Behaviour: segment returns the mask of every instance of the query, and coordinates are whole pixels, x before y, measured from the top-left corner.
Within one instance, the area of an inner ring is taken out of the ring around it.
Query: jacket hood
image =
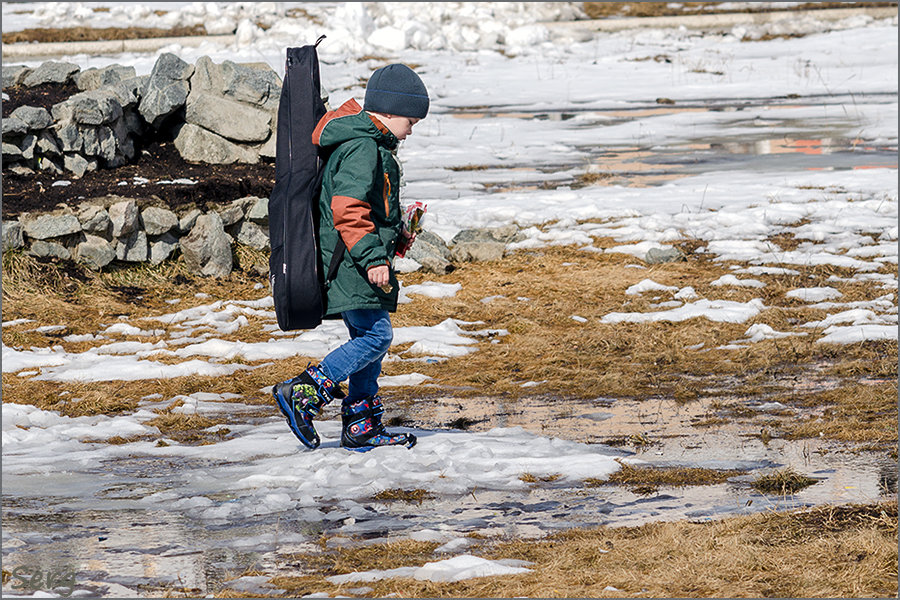
[[[352,139],[361,138],[372,138],[380,145],[392,150],[399,144],[399,140],[380,122],[374,117],[363,111],[362,107],[353,98],[343,104],[336,110],[327,112],[318,123],[312,135],[312,143],[322,148],[333,147]]]

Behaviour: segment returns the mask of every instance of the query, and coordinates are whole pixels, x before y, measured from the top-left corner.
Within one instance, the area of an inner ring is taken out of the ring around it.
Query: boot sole
[[[408,449],[410,449],[416,445],[417,439],[415,435],[411,434],[407,434],[408,438],[407,442],[400,444],[377,445],[361,446],[355,447],[343,445],[342,446],[345,450],[361,453],[370,451],[376,448],[387,447],[404,446]]]
[[[310,449],[316,449],[320,443],[319,439],[311,441],[305,438],[299,430],[299,428],[293,415],[293,411],[288,402],[278,390],[277,384],[272,390],[273,395],[279,408],[286,419],[289,427],[292,432],[304,446]]]

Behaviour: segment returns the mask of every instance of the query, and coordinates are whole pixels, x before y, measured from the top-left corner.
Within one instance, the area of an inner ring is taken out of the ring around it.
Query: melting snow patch
[[[709,285],[718,287],[721,286],[726,286],[749,287],[758,288],[765,287],[766,284],[756,279],[739,279],[733,275],[727,274],[710,283]]]
[[[627,288],[625,292],[626,295],[637,295],[649,291],[671,291],[673,292],[678,291],[678,287],[674,286],[667,286],[656,282],[650,279],[645,279]]]
[[[756,298],[744,303],[721,300],[700,300],[671,310],[665,311],[642,313],[624,313],[616,312],[607,314],[601,319],[601,323],[608,323],[631,322],[635,323],[664,321],[679,322],[692,318],[703,317],[716,322],[722,322],[741,323],[752,318],[765,309],[761,299]]]
[[[898,340],[898,330],[896,325],[861,325],[845,327],[833,326],[824,329],[825,336],[816,341],[820,343],[847,344],[866,341],[885,340]]]
[[[386,570],[375,570],[327,577],[326,580],[336,585],[352,582],[368,582],[390,578],[406,577],[423,581],[446,582],[454,582],[478,577],[519,574],[532,571],[522,565],[534,564],[512,559],[490,560],[470,555],[462,555],[440,561],[427,563],[421,567],[403,567]]]
[[[817,287],[813,288],[802,288],[789,291],[785,295],[790,298],[795,298],[807,302],[820,302],[825,300],[829,300],[841,297],[842,295],[839,291],[831,287]]]

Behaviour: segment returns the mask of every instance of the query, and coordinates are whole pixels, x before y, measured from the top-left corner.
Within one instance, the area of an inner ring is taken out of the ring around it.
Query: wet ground
[[[723,484],[682,487],[661,486],[649,493],[637,493],[624,486],[607,484],[594,487],[574,482],[537,481],[522,491],[477,488],[458,495],[438,495],[415,502],[370,499],[331,501],[304,508],[302,501],[279,512],[247,517],[212,518],[180,505],[169,510],[141,503],[148,494],[187,486],[224,510],[248,491],[223,490],[208,474],[230,466],[227,460],[181,458],[176,460],[137,455],[84,465],[52,480],[4,476],[4,487],[18,492],[4,495],[3,555],[6,565],[28,565],[47,573],[73,573],[76,593],[112,596],[164,588],[193,589],[204,594],[254,568],[289,573],[292,553],[317,551],[320,535],[327,534],[329,547],[373,543],[417,531],[464,546],[470,533],[488,537],[536,537],[567,528],[599,525],[626,526],[661,520],[709,520],[721,517],[824,504],[869,503],[897,493],[897,467],[884,453],[856,452],[828,440],[763,440],[752,428],[784,417],[784,407],[763,405],[748,407],[760,413],[753,426],[736,421],[714,426],[699,426],[717,412],[710,401],[620,400],[566,401],[551,397],[512,402],[490,397],[463,399],[450,396],[423,404],[417,416],[418,423],[446,423],[449,415],[466,415],[466,430],[484,432],[496,427],[521,427],[542,435],[599,444],[606,437],[605,453],[639,465],[743,470]],[[819,482],[787,498],[759,493],[751,485],[755,477],[788,465]],[[281,417],[253,418],[255,428],[282,427]],[[340,425],[326,421],[319,426],[325,436]],[[261,595],[272,591],[261,587],[253,592]],[[417,430],[427,438],[427,426]]]

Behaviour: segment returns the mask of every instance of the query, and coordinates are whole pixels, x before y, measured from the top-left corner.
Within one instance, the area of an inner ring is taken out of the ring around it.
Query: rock
[[[454,270],[454,265],[450,262],[451,256],[450,251],[439,237],[429,232],[423,231],[417,237],[411,248],[406,252],[406,257],[416,261],[425,269],[428,271],[440,274],[445,274]]]
[[[219,277],[225,277],[231,272],[233,264],[231,238],[225,233],[221,218],[214,211],[198,217],[196,222],[190,233],[180,240],[180,247],[185,259],[185,263],[190,270],[206,276]]]
[[[56,175],[62,175],[64,172],[60,165],[59,161],[55,161],[48,157],[45,156],[38,159],[37,163],[38,167],[41,171],[47,171]]]
[[[46,83],[54,83],[63,84],[68,82],[80,69],[77,65],[63,62],[47,61],[36,68],[23,78],[22,84],[28,87],[32,87]]]
[[[136,76],[136,71],[134,67],[114,64],[99,68],[90,68],[77,74],[73,78],[75,83],[79,89],[85,91],[113,85]]]
[[[24,247],[24,230],[20,222],[16,221],[2,221],[2,248],[4,252],[11,249],[14,250]]]
[[[189,232],[193,227],[197,219],[202,213],[199,209],[192,209],[179,219],[179,229],[182,234]]]
[[[66,153],[63,158],[63,167],[74,174],[76,178],[80,178],[88,171],[93,171],[97,169],[97,161],[92,159],[88,159],[81,155],[76,153]]]
[[[223,223],[223,227],[229,227],[236,224],[243,219],[244,215],[243,211],[239,205],[233,204],[218,213]]]
[[[143,262],[148,260],[149,256],[149,247],[146,233],[142,230],[137,230],[128,235],[117,240],[115,251],[117,260],[129,262]]]
[[[90,204],[83,204],[76,216],[81,224],[82,230],[88,233],[103,236],[109,235],[112,224],[108,212],[101,206]]]
[[[21,164],[12,164],[9,168],[11,172],[17,175],[24,177],[34,175],[34,170],[28,167]]]
[[[4,162],[13,160],[22,159],[22,151],[20,147],[15,144],[10,143],[6,142],[2,142],[2,154]]]
[[[74,234],[82,231],[81,225],[77,217],[70,213],[50,213],[39,215],[35,215],[31,213],[23,213],[19,219],[24,229],[25,234],[30,238],[37,240],[42,240]]]
[[[72,121],[64,121],[56,124],[54,127],[56,131],[56,135],[60,142],[62,152],[78,152],[82,150],[83,146],[83,139],[78,127]]]
[[[135,200],[131,199],[127,199],[113,204],[109,207],[108,212],[112,225],[112,235],[117,238],[131,234],[139,228],[139,211]]]
[[[35,240],[26,253],[33,256],[43,258],[59,258],[65,260],[71,259],[71,252],[63,245],[56,242],[41,240]]]
[[[74,254],[76,260],[83,263],[92,269],[99,270],[106,266],[116,258],[116,251],[113,247],[106,239],[91,235],[86,235],[84,240],[76,246]]]
[[[255,223],[262,226],[267,227],[269,215],[268,208],[269,198],[256,198],[253,204],[246,213],[246,218]]]
[[[37,142],[37,149],[41,155],[49,155],[58,157],[62,155],[62,151],[56,141],[55,137],[48,131],[44,131],[39,135]]]
[[[193,124],[185,123],[179,128],[174,143],[183,158],[188,161],[195,162],[204,162],[214,164],[231,164],[237,162],[252,164],[258,163],[259,159],[258,155],[253,151],[229,141],[218,135]]]
[[[143,75],[126,79],[109,86],[106,89],[116,97],[123,109],[126,109],[137,105],[143,95],[143,92],[149,79],[149,75]]]
[[[265,107],[271,111],[277,110],[282,84],[281,80],[268,64],[243,65],[227,60],[222,63],[221,68],[223,83],[223,94],[239,101]]]
[[[494,241],[501,242],[505,244],[520,241],[525,237],[518,232],[517,226],[510,224],[501,227],[477,229],[469,229],[460,231],[453,239],[450,244],[452,246],[464,242],[487,242]]]
[[[225,88],[221,65],[215,63],[207,56],[203,56],[198,59],[195,65],[195,69],[190,79],[191,91],[207,91],[214,94],[220,95],[224,95]]]
[[[2,88],[4,89],[22,84],[24,80],[32,71],[32,69],[24,65],[2,65]]]
[[[259,250],[263,250],[270,247],[269,237],[265,231],[258,225],[250,221],[244,220],[239,223],[233,232],[237,241],[241,243],[252,247]]]
[[[113,122],[123,116],[123,109],[115,94],[107,90],[100,89],[78,93],[64,101],[53,106],[51,112],[54,119],[61,122],[72,121],[79,124],[90,125],[99,125]]]
[[[658,264],[672,262],[676,262],[686,260],[685,256],[680,249],[673,247],[667,247],[662,249],[652,248],[646,253],[644,261],[650,264]]]
[[[22,158],[30,161],[30,160],[34,158],[34,151],[37,145],[37,137],[31,134],[27,134],[23,139],[21,144]]]
[[[465,241],[453,245],[451,249],[451,256],[455,262],[473,262],[498,260],[502,258],[505,252],[506,244],[501,242],[490,240],[492,241]]]
[[[52,123],[52,118],[49,112],[44,108],[28,106],[21,106],[12,111],[10,118],[16,118],[25,124],[28,130],[38,130],[48,128]]]
[[[7,118],[2,118],[2,139],[5,141],[12,140],[25,134],[28,130],[28,125],[21,120],[11,115]]]
[[[188,80],[194,70],[193,66],[171,53],[163,53],[157,60],[151,73],[138,106],[139,112],[151,126],[158,129],[166,118],[184,105],[190,91]]]
[[[156,236],[164,234],[179,226],[178,217],[170,210],[157,207],[147,207],[141,213],[141,218],[144,225],[144,229],[149,236]]]
[[[277,143],[277,136],[275,132],[277,129],[277,120],[273,116],[271,128],[272,132],[268,139],[260,146],[258,147],[257,151],[260,157],[273,159],[276,157]]]
[[[150,243],[150,260],[151,264],[156,265],[160,264],[171,256],[174,251],[179,247],[179,241],[174,235],[166,233],[158,239]]]
[[[192,92],[188,98],[186,106],[185,121],[204,128],[230,140],[241,142],[256,143],[266,140],[270,134],[271,113],[233,100],[203,92],[196,93]]]

